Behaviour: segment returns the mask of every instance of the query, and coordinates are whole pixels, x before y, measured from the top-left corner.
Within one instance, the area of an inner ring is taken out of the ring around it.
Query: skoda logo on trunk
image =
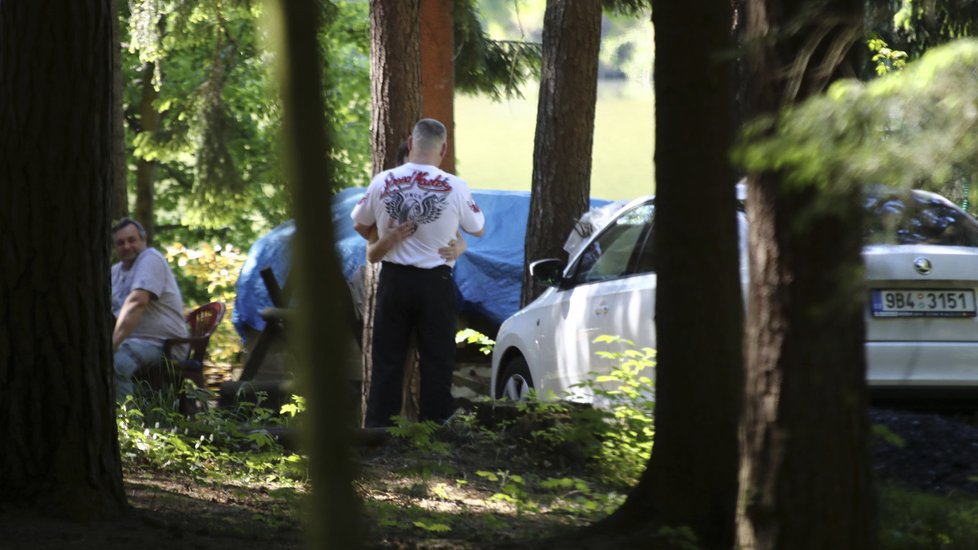
[[[919,274],[924,275],[928,275],[932,271],[933,267],[932,262],[928,259],[923,257],[919,257],[914,260],[913,265],[915,269]]]

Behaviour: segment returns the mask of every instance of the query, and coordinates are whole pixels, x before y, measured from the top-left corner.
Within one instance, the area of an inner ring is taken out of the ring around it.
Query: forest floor
[[[391,438],[379,445],[359,448],[356,454],[361,468],[355,487],[365,503],[365,537],[370,548],[404,548],[469,549],[523,544],[528,548],[535,547],[531,540],[577,526],[602,516],[623,499],[590,476],[584,464],[567,457],[545,457],[528,463],[523,452],[498,442],[489,448],[469,436],[470,427],[441,429],[427,447],[414,445],[410,440]],[[303,548],[305,497],[303,488],[202,483],[182,477],[147,471],[130,471],[125,473],[125,488],[130,510],[122,519],[93,523],[66,523],[16,511],[0,512],[0,549],[19,550],[78,549],[160,549],[243,550]],[[873,408],[870,421],[874,424],[873,464],[877,479],[938,495],[978,494],[978,430],[975,426],[975,414],[938,414]],[[584,482],[555,491],[532,481],[557,477]],[[448,445],[447,455],[437,452],[440,444]]]

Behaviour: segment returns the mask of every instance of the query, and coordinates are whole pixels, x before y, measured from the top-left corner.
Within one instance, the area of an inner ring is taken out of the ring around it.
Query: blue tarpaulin
[[[497,325],[518,310],[522,276],[525,234],[529,205],[529,192],[513,191],[473,190],[473,197],[486,216],[486,232],[480,239],[462,233],[468,244],[466,252],[457,259],[454,273],[458,297],[459,313],[480,316]],[[289,266],[289,243],[294,232],[294,222],[288,221],[257,240],[251,248],[237,283],[237,295],[232,320],[240,335],[245,335],[248,327],[259,331],[265,326],[260,314],[261,310],[272,305],[259,272],[270,265],[280,284],[284,284]],[[350,213],[364,192],[364,188],[349,188],[341,191],[333,198],[332,217],[336,239],[336,247],[344,278],[351,283],[365,260],[366,241],[354,231]],[[597,207],[609,202],[592,198],[591,207]]]

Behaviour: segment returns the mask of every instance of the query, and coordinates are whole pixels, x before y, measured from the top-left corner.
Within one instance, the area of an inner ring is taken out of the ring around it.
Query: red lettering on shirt
[[[452,188],[447,179],[437,175],[434,179],[428,179],[422,178],[417,180],[417,185],[421,190],[440,192],[450,192]]]
[[[395,177],[393,173],[388,173],[384,181],[384,187],[381,193],[381,199],[392,193],[405,191],[416,186],[419,190],[446,193],[452,191],[453,188],[445,177],[438,175],[431,179],[428,178],[429,173],[422,171],[414,171],[409,175]]]
[[[478,205],[473,201],[469,201],[468,205],[469,205],[470,209],[475,213],[480,213],[481,211]]]
[[[385,178],[383,191],[381,193],[382,198],[387,196],[388,194],[408,189],[413,186],[413,175],[408,175],[400,177],[394,177],[393,172],[389,172]]]

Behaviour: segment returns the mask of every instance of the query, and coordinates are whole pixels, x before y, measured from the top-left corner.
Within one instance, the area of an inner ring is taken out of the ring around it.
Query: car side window
[[[643,204],[625,213],[614,220],[596,239],[592,241],[582,253],[578,262],[573,279],[575,284],[611,280],[636,272],[634,259],[637,246],[644,241],[647,228],[653,219],[653,205]]]

